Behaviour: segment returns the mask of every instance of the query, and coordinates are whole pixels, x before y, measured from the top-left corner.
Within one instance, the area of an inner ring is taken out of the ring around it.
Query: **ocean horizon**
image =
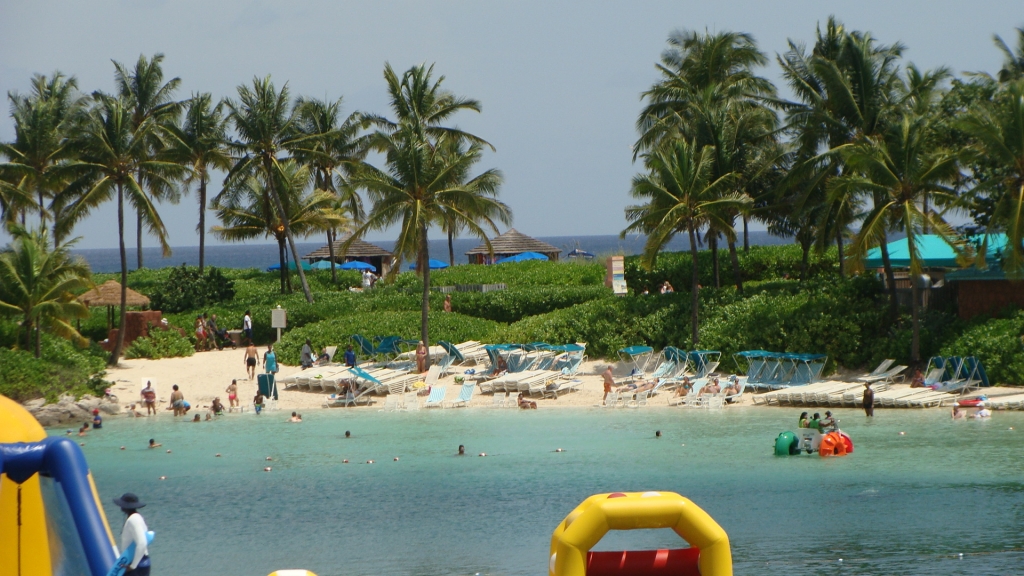
[[[205,265],[220,268],[265,268],[279,263],[277,243],[239,243],[206,246]],[[642,236],[630,236],[621,240],[618,235],[592,235],[588,236],[541,236],[535,237],[562,250],[562,258],[570,251],[577,248],[600,257],[619,254],[632,255],[641,253],[646,239]],[[158,246],[147,247],[143,246],[144,268],[162,268],[184,264],[195,266],[199,263],[199,246],[172,247],[172,255],[164,258]],[[71,253],[83,257],[94,273],[108,273],[121,271],[118,248],[98,249],[74,249]],[[464,253],[482,243],[477,238],[458,238],[453,241],[456,264],[468,264],[468,259]],[[764,231],[752,231],[749,235],[750,245],[776,245],[791,243],[792,239],[772,235]],[[447,239],[429,240],[430,257],[448,262],[449,256]],[[299,253],[302,257],[327,244],[325,240],[295,243]],[[690,249],[688,238],[679,235],[664,247],[663,251],[681,251]],[[137,261],[135,248],[126,248],[129,270],[135,270]],[[394,246],[394,241],[369,241],[374,244],[390,251]],[[292,257],[289,250],[288,261]]]

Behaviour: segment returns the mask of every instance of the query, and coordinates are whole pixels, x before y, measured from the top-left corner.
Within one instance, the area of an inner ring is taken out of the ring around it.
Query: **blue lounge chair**
[[[450,403],[449,407],[467,407],[472,397],[476,387],[474,383],[468,382],[463,384],[458,397]]]
[[[444,401],[446,394],[447,386],[442,385],[438,386],[436,385],[431,388],[430,393],[423,405],[424,408],[437,407],[444,407]]]

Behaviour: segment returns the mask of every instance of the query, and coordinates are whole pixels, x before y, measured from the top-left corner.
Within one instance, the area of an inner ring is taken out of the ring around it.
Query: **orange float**
[[[847,445],[846,440],[842,434],[838,432],[830,432],[823,436],[820,442],[818,450],[821,457],[844,456],[847,454]]]

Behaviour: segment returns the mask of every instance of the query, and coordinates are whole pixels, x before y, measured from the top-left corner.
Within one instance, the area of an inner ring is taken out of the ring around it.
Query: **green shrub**
[[[509,287],[552,285],[565,286],[604,285],[605,267],[598,263],[535,261],[526,261],[493,265],[460,265],[441,270],[431,271],[431,286],[439,286],[506,283]],[[409,275],[415,277],[410,271],[399,276]]]
[[[235,296],[234,282],[225,277],[217,268],[209,267],[205,275],[200,274],[198,268],[183,266],[171,269],[166,280],[151,296],[151,309],[171,313],[198,309],[213,303],[232,300]]]
[[[66,340],[43,333],[41,343],[41,358],[35,358],[32,352],[5,348],[0,348],[0,394],[19,401],[42,397],[52,402],[62,394],[70,393],[76,395],[87,393],[98,394],[108,385],[103,381],[106,353],[97,347],[79,350]]]
[[[637,294],[646,290],[656,294],[660,285],[667,279],[677,291],[689,291],[692,282],[691,257],[690,252],[667,252],[659,254],[655,266],[650,270],[643,269],[639,255],[625,257],[626,284]],[[744,282],[790,278],[799,279],[802,256],[801,246],[794,244],[771,246],[752,246],[748,254],[739,249],[738,260]],[[808,276],[812,277],[824,275],[835,275],[838,269],[836,248],[832,248],[819,256],[812,250],[809,256]],[[713,286],[713,261],[709,249],[698,252],[698,267],[699,283],[704,287]],[[720,282],[724,286],[734,285],[729,251],[719,249]]]
[[[309,338],[317,350],[328,345],[343,345],[349,343],[352,334],[361,334],[367,337],[396,335],[408,340],[419,340],[421,315],[419,311],[385,311],[380,313],[351,315],[313,323],[286,331],[276,349],[282,363],[294,365],[299,363],[301,346]],[[500,325],[494,322],[453,313],[431,311],[429,318],[431,344],[441,340],[456,342],[470,340],[486,340]]]
[[[611,290],[600,285],[583,286],[535,286],[514,288],[502,291],[484,293],[470,292],[453,293],[452,308],[454,312],[504,323],[516,322],[526,317],[544,314],[596,299],[612,297]]]
[[[555,311],[547,314],[525,318],[495,332],[494,342],[517,343],[542,341],[554,344],[586,342],[588,355],[592,358],[603,357],[614,358],[617,350],[631,344],[638,344],[646,341],[642,336],[639,322],[629,315],[627,301],[622,298],[602,298]]]
[[[985,320],[968,328],[942,348],[942,356],[976,356],[983,364],[992,384],[1024,384],[1024,311],[1017,311],[1011,317]]]
[[[182,335],[175,329],[157,329],[149,330],[149,336],[136,339],[131,345],[127,347],[124,353],[125,358],[147,358],[154,359],[192,356],[194,352],[194,344],[190,339]]]

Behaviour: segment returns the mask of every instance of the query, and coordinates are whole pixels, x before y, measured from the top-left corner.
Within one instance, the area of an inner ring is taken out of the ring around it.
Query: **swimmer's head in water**
[[[296,417],[297,415],[297,413],[293,411],[291,414],[292,417]]]
[[[345,432],[345,437],[348,438],[351,436],[350,430]]]
[[[655,436],[660,438],[662,435],[661,431],[659,430],[657,430]]]
[[[155,444],[155,439],[150,439],[149,441],[149,445],[151,445]]]
[[[458,448],[458,454],[463,455],[461,454],[465,454],[465,446],[460,444]]]

